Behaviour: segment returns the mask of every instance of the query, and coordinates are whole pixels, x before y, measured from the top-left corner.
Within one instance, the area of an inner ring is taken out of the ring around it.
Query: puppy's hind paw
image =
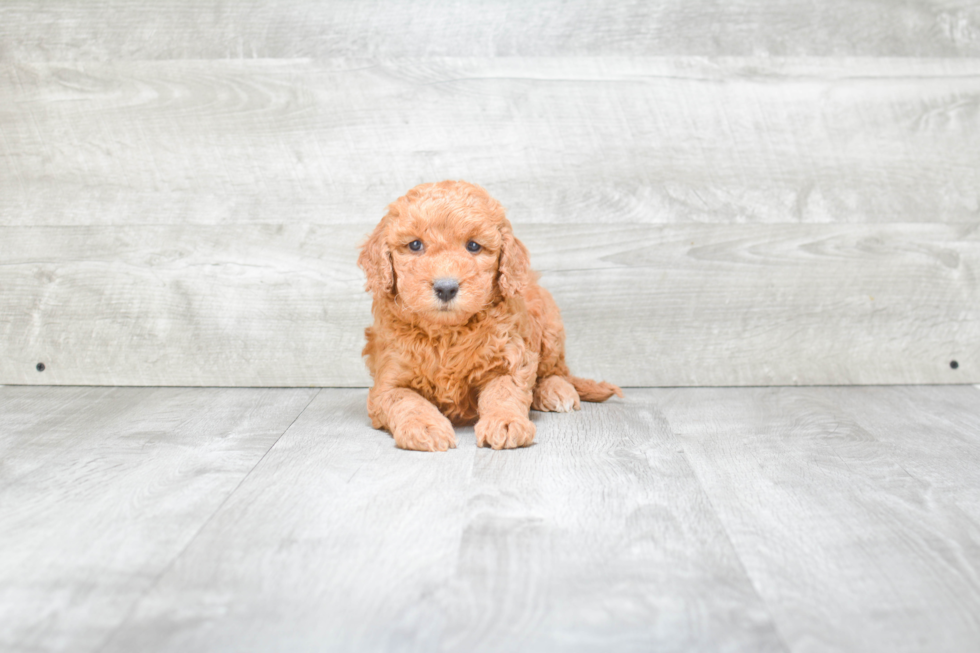
[[[538,379],[533,394],[532,408],[539,411],[550,412],[570,412],[580,409],[580,398],[575,388],[565,379],[556,375]]]

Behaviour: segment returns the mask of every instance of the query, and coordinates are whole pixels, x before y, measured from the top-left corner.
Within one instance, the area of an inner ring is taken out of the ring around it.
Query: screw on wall
[[[951,366],[949,367],[955,370],[959,367],[959,365],[958,361],[954,360],[952,360],[949,365]]]
[[[39,362],[36,366],[36,370],[39,372],[43,372],[46,368],[45,364],[43,362]]]

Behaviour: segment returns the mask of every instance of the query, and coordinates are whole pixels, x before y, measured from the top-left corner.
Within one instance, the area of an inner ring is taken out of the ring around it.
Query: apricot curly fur
[[[578,409],[580,400],[598,402],[623,393],[617,386],[572,376],[565,362],[564,331],[558,307],[549,293],[537,283],[526,247],[516,238],[502,206],[481,187],[460,180],[419,185],[394,202],[363,245],[357,262],[367,275],[366,289],[373,294],[373,325],[366,329],[363,354],[375,382],[368,396],[368,411],[374,427],[390,430],[398,447],[439,452],[456,446],[453,425],[475,424],[478,445],[501,449],[531,444],[536,430],[529,418],[529,409],[562,412]],[[458,284],[456,294],[448,300],[437,296],[433,285],[438,281]]]

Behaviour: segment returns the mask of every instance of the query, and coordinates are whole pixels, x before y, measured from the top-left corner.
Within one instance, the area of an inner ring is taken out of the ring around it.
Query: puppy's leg
[[[451,423],[433,404],[414,391],[406,388],[390,388],[376,391],[377,385],[369,393],[368,410],[375,428],[386,428],[392,435],[398,448],[423,451],[445,451],[456,446],[455,433]]]
[[[531,444],[535,435],[535,425],[529,420],[529,411],[532,398],[532,393],[512,376],[506,375],[494,379],[484,387],[480,394],[478,405],[480,417],[475,427],[475,432],[478,446],[489,446],[496,449],[523,447]]]
[[[548,412],[571,412],[575,410],[580,410],[580,399],[576,390],[569,381],[559,375],[551,375],[537,380],[533,393],[532,409]]]

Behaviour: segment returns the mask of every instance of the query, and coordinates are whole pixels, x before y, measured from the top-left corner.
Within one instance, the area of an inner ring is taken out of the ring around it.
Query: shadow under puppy
[[[599,402],[623,393],[616,385],[573,377],[564,360],[565,335],[559,311],[551,295],[536,282],[526,247],[515,238],[502,206],[481,187],[459,180],[418,185],[388,207],[388,211],[363,246],[357,263],[367,276],[366,287],[373,295],[374,324],[365,331],[367,343],[362,351],[374,380],[366,405],[374,427],[389,430],[399,448],[442,452],[456,445],[453,424],[474,424],[478,445],[502,449],[530,445],[536,430],[529,418],[529,409],[566,413],[580,408],[580,400]]]

